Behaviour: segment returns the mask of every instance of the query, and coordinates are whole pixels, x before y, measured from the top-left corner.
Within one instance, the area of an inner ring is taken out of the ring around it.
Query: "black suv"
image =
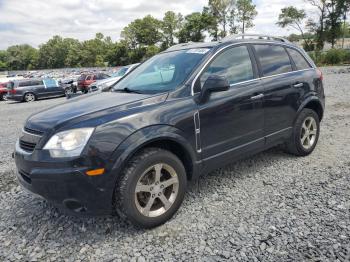
[[[321,73],[304,51],[285,40],[270,37],[253,39],[245,35],[243,39],[227,38],[220,42],[180,44],[150,58],[116,84],[110,92],[79,97],[29,117],[25,124],[22,135],[16,144],[15,155],[19,181],[26,189],[47,199],[63,210],[77,214],[103,215],[116,213],[143,227],[154,227],[170,219],[180,206],[185,194],[187,182],[230,162],[277,145],[283,144],[288,152],[300,156],[306,156],[314,150],[319,136],[321,120],[324,112],[325,100]]]

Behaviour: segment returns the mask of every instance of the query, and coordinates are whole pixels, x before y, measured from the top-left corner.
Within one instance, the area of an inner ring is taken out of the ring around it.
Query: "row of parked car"
[[[133,65],[124,66],[120,68],[114,73],[111,76],[106,73],[83,73],[77,80],[71,79],[59,80],[51,78],[32,78],[13,80],[4,83],[0,83],[0,100],[9,100],[31,102],[39,99],[55,97],[69,96],[74,93],[79,93],[84,94],[98,91],[105,92],[107,91],[124,76],[134,69],[134,68],[140,64],[131,64]]]

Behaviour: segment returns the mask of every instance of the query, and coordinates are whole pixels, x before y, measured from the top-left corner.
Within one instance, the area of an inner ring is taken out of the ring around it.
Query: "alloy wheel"
[[[302,125],[300,137],[300,139],[302,146],[306,149],[310,149],[314,144],[316,140],[317,132],[317,125],[316,121],[313,117],[309,116],[304,121]]]
[[[29,93],[25,95],[25,101],[27,102],[31,102],[35,101],[35,97],[34,94]]]
[[[178,194],[179,188],[179,179],[177,174],[175,170],[170,166],[166,164],[162,163],[158,163],[148,168],[141,176],[137,183],[135,190],[135,203],[138,210],[141,214],[147,217],[157,217],[164,214],[172,206],[176,199]]]

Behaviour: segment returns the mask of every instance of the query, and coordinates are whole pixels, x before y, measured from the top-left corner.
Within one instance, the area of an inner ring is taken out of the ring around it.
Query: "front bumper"
[[[103,185],[110,184],[105,180],[108,180],[108,173],[97,177],[90,177],[84,174],[90,168],[78,166],[67,161],[61,163],[57,162],[41,162],[37,160],[40,153],[36,152],[31,154],[22,150],[17,142],[14,156],[16,165],[18,170],[17,175],[18,180],[23,187],[27,190],[46,199],[53,204],[66,213],[80,215],[108,215],[112,214],[112,209],[113,187]]]

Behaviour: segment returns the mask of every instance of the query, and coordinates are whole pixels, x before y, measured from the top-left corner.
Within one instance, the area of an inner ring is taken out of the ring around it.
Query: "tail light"
[[[316,69],[316,72],[320,80],[323,81],[323,73],[320,71],[322,70]]]

